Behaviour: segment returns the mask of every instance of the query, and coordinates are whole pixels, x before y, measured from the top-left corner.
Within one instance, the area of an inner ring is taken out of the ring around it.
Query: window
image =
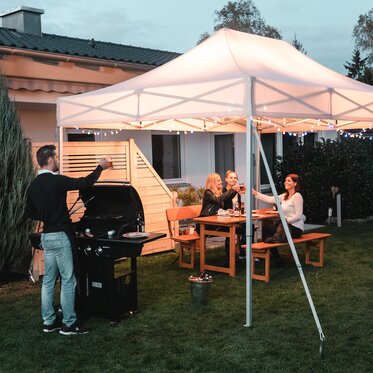
[[[298,143],[302,143],[306,145],[314,145],[316,140],[316,133],[312,133],[310,132],[303,136],[298,134],[295,137],[294,134],[287,134],[283,135],[283,149],[285,153],[289,148]]]
[[[298,136],[293,136],[295,135],[287,133],[283,135],[283,152],[286,153],[287,149],[297,144],[299,140]]]
[[[215,135],[214,138],[215,144],[214,142],[215,150],[215,172],[219,174],[224,181],[224,176],[227,170],[235,170],[234,147],[234,135],[228,134],[230,135]]]
[[[276,155],[276,134],[262,134],[261,137],[261,141],[272,176],[274,173],[274,167]],[[261,185],[269,184],[269,179],[265,170],[264,163],[262,159],[262,157],[260,157],[260,167],[261,173],[260,177],[261,181],[260,180]]]
[[[152,152],[153,166],[162,179],[181,179],[181,156],[180,135],[168,134],[152,134]]]
[[[94,134],[80,133],[68,133],[67,135],[68,139],[68,142],[72,142],[77,141],[77,142],[84,141],[90,141],[94,142],[95,140],[95,136]]]
[[[316,134],[314,133],[309,133],[303,137],[303,143],[306,145],[315,145],[316,139]]]

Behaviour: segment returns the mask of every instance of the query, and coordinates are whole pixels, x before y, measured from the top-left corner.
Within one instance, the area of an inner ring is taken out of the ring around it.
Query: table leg
[[[230,227],[229,231],[230,243],[230,250],[229,273],[230,277],[234,277],[235,275],[235,266],[236,268],[235,254],[236,242],[235,244],[236,235],[236,231],[235,233],[236,228],[234,224],[233,223]]]
[[[200,271],[203,272],[204,272],[205,268],[205,241],[206,243],[205,234],[205,225],[202,223],[200,223]]]

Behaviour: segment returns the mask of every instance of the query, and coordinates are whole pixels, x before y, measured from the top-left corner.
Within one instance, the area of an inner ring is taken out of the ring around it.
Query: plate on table
[[[122,235],[122,237],[127,238],[133,239],[144,238],[149,236],[149,233],[143,232],[130,232]]]
[[[260,216],[260,214],[254,213],[252,214],[252,218],[259,218]]]

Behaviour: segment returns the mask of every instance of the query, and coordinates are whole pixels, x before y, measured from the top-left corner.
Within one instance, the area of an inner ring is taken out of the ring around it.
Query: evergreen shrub
[[[331,192],[332,185],[338,187],[341,194],[342,214],[342,219],[352,219],[365,218],[373,214],[373,162],[371,141],[367,139],[351,138],[342,138],[335,140],[322,140],[313,145],[299,143],[287,149],[283,158],[278,157],[275,167],[276,173],[277,191],[283,191],[283,181],[285,176],[290,173],[295,173],[300,175],[302,179],[302,193],[304,200],[304,212],[309,223],[326,223],[329,207],[334,207],[333,214],[335,216],[335,201]]]
[[[204,188],[199,188],[192,186],[186,186],[188,187],[181,188],[179,187],[171,188],[171,190],[176,191],[178,196],[177,197],[179,201],[181,201],[183,206],[186,206],[202,204],[202,199],[204,191]]]
[[[26,190],[34,177],[34,169],[32,160],[31,145],[29,141],[24,137],[14,102],[9,99],[7,86],[4,77],[0,75],[0,229],[1,233],[0,248],[0,278],[5,277],[12,272],[26,272],[30,264],[31,252],[31,248],[28,235],[33,229],[33,223],[25,217]]]

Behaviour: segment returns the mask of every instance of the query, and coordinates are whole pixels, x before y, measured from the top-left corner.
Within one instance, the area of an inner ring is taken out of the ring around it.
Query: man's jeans
[[[72,325],[76,320],[76,314],[74,310],[75,298],[76,280],[73,268],[73,261],[71,244],[65,232],[55,232],[53,233],[43,233],[41,236],[41,243],[44,250],[44,260],[45,272],[42,285],[41,300],[42,305],[41,310],[44,324],[48,325],[53,324],[56,318],[54,307],[54,290],[57,277],[60,273],[61,279],[61,286],[60,301],[63,313],[63,323],[68,326]]]

